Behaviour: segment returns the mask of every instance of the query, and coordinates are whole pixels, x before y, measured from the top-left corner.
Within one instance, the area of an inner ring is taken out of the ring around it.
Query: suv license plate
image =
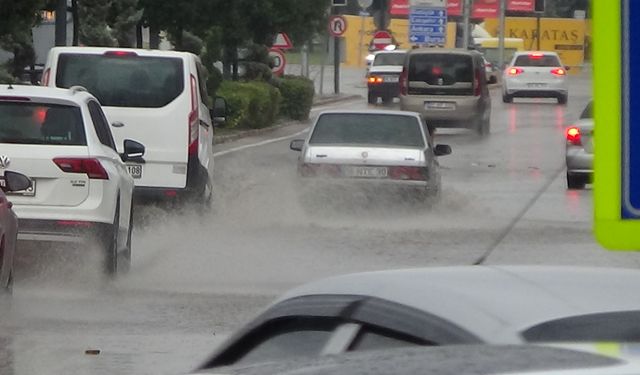
[[[140,179],[142,176],[142,165],[127,165],[127,168],[130,175],[135,179]]]
[[[20,191],[9,192],[5,192],[6,195],[23,196],[35,196],[36,190],[36,182],[35,180],[31,180],[31,185],[28,189]],[[6,183],[3,176],[0,176],[0,187],[4,188],[6,187]]]
[[[447,110],[454,110],[457,108],[456,107],[455,103],[449,102],[427,102],[425,103],[425,107],[426,109]]]

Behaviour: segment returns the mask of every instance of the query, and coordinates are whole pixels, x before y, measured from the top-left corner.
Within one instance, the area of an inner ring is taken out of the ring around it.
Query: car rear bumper
[[[472,96],[468,97],[430,97],[426,96],[400,95],[401,109],[407,111],[417,112],[423,115],[427,123],[438,127],[467,128],[473,127],[477,120],[483,118],[484,112],[479,97]],[[454,107],[450,109],[427,109],[427,102],[453,103]]]
[[[134,189],[134,199],[139,202],[154,201],[158,201],[190,199],[201,195],[206,188],[210,185],[210,177],[207,169],[201,165],[196,156],[190,156],[187,166],[187,173],[186,186],[181,188],[169,187],[159,187],[137,186]]]
[[[437,181],[424,181],[380,179],[354,178],[329,178],[307,177],[299,177],[299,183],[301,188],[305,191],[329,197],[337,195],[354,194],[363,193],[369,195],[380,195],[399,196],[423,194],[428,191],[437,189]]]
[[[546,86],[542,87],[532,87],[533,82],[524,82],[512,80],[505,80],[504,85],[504,93],[514,96],[529,97],[555,97],[559,95],[567,95],[568,91],[568,87],[565,81],[555,82],[542,82]]]
[[[81,243],[90,243],[98,239],[110,236],[113,230],[113,224],[98,222],[71,220],[51,220],[29,219],[19,219],[18,240],[23,241],[50,242]]]
[[[593,154],[587,152],[581,147],[568,147],[566,154],[566,159],[567,171],[570,173],[592,173],[593,169]]]
[[[387,97],[399,97],[400,88],[399,83],[383,83],[381,84],[368,84],[368,92],[374,96]]]

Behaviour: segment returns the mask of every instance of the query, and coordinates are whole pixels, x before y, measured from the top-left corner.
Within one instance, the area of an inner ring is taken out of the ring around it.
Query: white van
[[[139,140],[146,148],[144,163],[127,163],[128,169],[135,180],[136,195],[144,197],[175,199],[185,198],[201,201],[210,199],[212,191],[213,162],[212,147],[213,129],[212,114],[208,108],[204,69],[197,56],[184,52],[118,48],[72,47],[57,47],[50,50],[42,77],[42,85],[63,88],[82,85],[99,100],[107,116],[114,137],[119,149],[126,138]]]

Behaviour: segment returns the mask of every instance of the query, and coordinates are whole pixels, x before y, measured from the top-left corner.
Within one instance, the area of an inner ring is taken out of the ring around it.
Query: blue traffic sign
[[[640,66],[640,43],[636,43],[640,38],[640,25],[637,21],[640,16],[640,1],[623,0],[623,4],[622,75],[622,160],[622,219],[640,219],[640,93],[638,89],[640,82],[640,75],[635,67]]]
[[[409,39],[412,44],[444,44],[446,40],[447,28],[447,12],[445,8],[433,8],[411,7],[409,17]]]

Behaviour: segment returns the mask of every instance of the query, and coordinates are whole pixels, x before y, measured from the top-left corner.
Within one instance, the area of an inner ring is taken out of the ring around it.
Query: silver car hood
[[[377,165],[425,166],[425,162],[424,149],[410,148],[397,148],[366,146],[338,145],[333,145],[313,146],[311,145],[307,147],[304,157],[304,162],[312,163],[333,164]]]

